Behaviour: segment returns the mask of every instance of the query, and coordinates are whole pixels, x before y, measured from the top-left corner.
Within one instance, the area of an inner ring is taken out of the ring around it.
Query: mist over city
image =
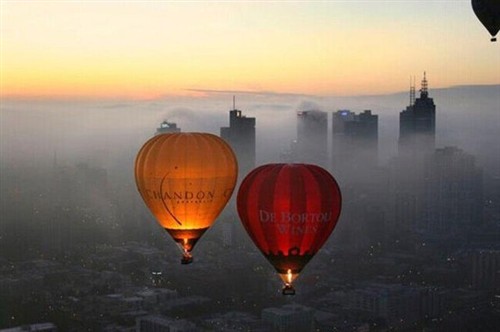
[[[496,331],[500,325],[500,55],[495,35],[500,27],[498,4],[486,0],[453,2],[432,1],[274,2],[23,2],[5,1],[0,4],[1,31],[0,128],[0,332],[37,331],[161,331],[184,332],[207,331],[311,332],[336,331]]]
[[[2,260],[2,320],[4,327],[41,321],[53,322],[61,330],[133,330],[139,316],[156,315],[179,321],[192,330],[273,330],[272,323],[264,318],[266,310],[298,310],[316,330],[367,328],[375,330],[455,329],[459,315],[463,322],[486,330],[498,323],[496,309],[498,237],[500,155],[496,136],[500,129],[500,85],[428,90],[435,104],[435,147],[400,145],[400,114],[410,103],[409,92],[378,96],[340,97],[289,96],[243,93],[233,96],[230,92],[211,93],[199,98],[122,103],[93,101],[76,107],[67,102],[7,101],[2,108],[1,256]],[[195,249],[196,261],[190,266],[179,265],[177,247],[156,222],[137,192],[133,175],[135,157],[144,142],[154,136],[164,121],[184,132],[207,132],[219,135],[221,127],[227,127],[233,105],[242,118],[255,118],[255,164],[239,166],[244,173],[261,164],[281,162],[303,162],[321,165],[335,175],[343,195],[343,209],[336,230],[296,282],[297,294],[291,299],[281,296],[279,281],[272,268],[249,239],[238,218],[234,197]],[[368,109],[375,118],[375,135],[362,137],[362,132],[340,132],[334,118],[364,113]],[[365,307],[364,300],[395,302],[400,309]],[[453,197],[441,202],[447,181],[458,188],[450,189]],[[424,168],[406,155],[419,150]],[[161,271],[161,285],[153,276]],[[451,179],[440,172],[452,172]]]

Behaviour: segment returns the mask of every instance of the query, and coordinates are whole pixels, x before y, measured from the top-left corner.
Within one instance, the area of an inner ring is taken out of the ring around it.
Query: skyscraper
[[[157,130],[155,134],[156,135],[167,133],[176,133],[181,132],[181,129],[177,127],[177,124],[172,122],[169,122],[166,120],[161,123],[159,128],[157,128]]]
[[[432,98],[429,98],[428,89],[428,83],[424,72],[419,98],[415,98],[415,87],[413,82],[410,88],[410,104],[400,114],[400,121],[398,149],[398,158],[394,159],[391,166],[392,170],[391,190],[394,195],[394,229],[401,231],[415,231],[420,226],[424,209],[424,162],[426,157],[434,153],[435,145],[435,113],[436,107]]]
[[[255,167],[256,153],[256,138],[255,129],[256,119],[244,116],[243,116],[241,111],[236,109],[233,102],[233,109],[229,113],[229,127],[220,127],[220,135],[232,148],[237,157],[239,170],[239,178],[243,177]]]
[[[428,234],[441,236],[442,235],[465,235],[472,229],[480,225],[482,218],[483,207],[482,182],[482,171],[475,164],[474,157],[455,147],[447,147],[436,149],[434,153],[427,156],[424,166],[423,196],[421,200],[423,205],[421,216],[418,221],[417,227]]]
[[[348,110],[341,110],[334,113],[332,117],[332,169],[354,168],[361,166],[373,167],[377,164],[378,152],[378,115],[372,114],[371,110],[365,110],[363,113],[357,114]]]
[[[297,141],[295,147],[296,150],[294,154],[297,159],[296,161],[301,162],[315,164],[326,167],[328,159],[327,146],[327,113],[322,111],[314,110],[310,110],[308,111],[301,111],[297,113]]]
[[[413,93],[410,93],[410,105],[404,110],[400,114],[399,152],[414,155],[422,153],[433,152],[435,145],[435,115],[436,107],[432,98],[429,98],[428,89],[428,84],[425,71],[424,76],[421,84],[420,97],[415,99],[414,96],[414,87],[411,88]]]

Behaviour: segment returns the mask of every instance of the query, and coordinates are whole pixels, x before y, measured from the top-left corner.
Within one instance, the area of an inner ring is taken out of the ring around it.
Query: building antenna
[[[424,70],[424,75],[421,84],[421,96],[427,96],[428,94],[428,82],[426,78],[426,73]]]
[[[235,95],[233,95],[233,110],[236,110],[235,105]]]
[[[415,103],[415,79],[414,75],[412,78],[410,75],[410,106],[413,106]]]
[[[412,79],[410,75],[410,83],[409,87],[410,85],[409,94],[409,104],[411,107],[412,93]]]

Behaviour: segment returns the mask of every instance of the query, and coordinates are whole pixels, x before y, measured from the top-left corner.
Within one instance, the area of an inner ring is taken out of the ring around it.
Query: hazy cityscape
[[[500,151],[498,147],[500,86],[453,87],[434,91],[424,74],[421,83],[400,94],[329,99],[310,97],[242,94],[216,93],[216,98],[194,101],[143,102],[135,104],[89,104],[85,114],[66,104],[7,101],[2,107],[0,257],[0,329],[42,331],[474,331],[494,331],[500,324]],[[179,252],[171,238],[157,224],[139,196],[133,178],[133,161],[141,145],[156,133],[202,131],[221,135],[233,148],[239,160],[240,180],[254,167],[269,162],[299,162],[319,164],[335,175],[343,194],[343,211],[332,236],[296,281],[296,296],[282,296],[280,279],[249,238],[238,219],[234,196],[214,225],[203,237],[195,250],[196,262],[187,266],[179,264]],[[68,107],[68,117],[60,119],[58,112]],[[37,111],[36,116],[24,117],[26,111]]]
[[[129,1],[0,0],[0,332],[237,332],[487,332],[500,331],[500,41],[500,0],[487,0],[219,1]]]

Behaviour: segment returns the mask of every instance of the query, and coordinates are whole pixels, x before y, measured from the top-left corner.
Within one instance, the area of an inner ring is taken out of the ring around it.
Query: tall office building
[[[310,110],[308,111],[301,111],[297,113],[297,140],[294,146],[295,149],[294,154],[295,161],[300,162],[315,164],[325,167],[327,166],[328,159],[327,146],[327,113],[322,111],[314,110]]]
[[[157,128],[157,130],[155,134],[156,135],[167,133],[177,133],[181,132],[181,129],[177,127],[177,124],[172,122],[169,122],[165,120],[161,123],[159,128]]]
[[[229,113],[229,127],[220,127],[220,135],[232,148],[237,157],[239,170],[239,178],[243,177],[255,167],[256,157],[256,138],[255,129],[256,119],[254,118],[243,116],[241,111],[234,108],[234,102],[233,105],[233,109]]]
[[[415,92],[415,86],[413,82],[410,88],[410,104],[400,114],[400,121],[398,149],[398,157],[394,159],[392,163],[391,190],[394,196],[394,229],[402,231],[414,231],[421,226],[424,207],[423,199],[424,195],[424,163],[426,156],[434,153],[435,145],[435,113],[436,107],[432,98],[429,99],[428,84],[425,73],[421,84],[420,97],[416,99]]]
[[[429,98],[428,89],[428,84],[425,71],[424,76],[421,84],[420,97],[415,99],[414,85],[410,89],[410,105],[404,110],[400,114],[399,153],[403,154],[407,153],[414,156],[422,153],[433,152],[435,145],[435,115],[436,107],[432,98]]]
[[[421,287],[408,285],[394,284],[371,283],[362,288],[358,288],[348,293],[349,307],[354,310],[368,313],[373,316],[383,318],[390,325],[396,325],[402,328],[407,324],[427,319],[433,317],[438,317],[442,314],[447,293],[434,287]]]
[[[474,157],[455,147],[446,147],[441,149],[436,149],[434,153],[427,156],[424,165],[423,192],[421,201],[423,205],[419,218],[417,227],[429,235],[464,236],[472,229],[480,225],[482,221],[483,206],[482,179],[482,171],[475,164]]]
[[[332,169],[356,168],[362,166],[372,167],[377,165],[378,153],[378,115],[372,114],[371,110],[365,110],[363,113],[357,114],[348,110],[341,110],[333,113],[332,120]]]

